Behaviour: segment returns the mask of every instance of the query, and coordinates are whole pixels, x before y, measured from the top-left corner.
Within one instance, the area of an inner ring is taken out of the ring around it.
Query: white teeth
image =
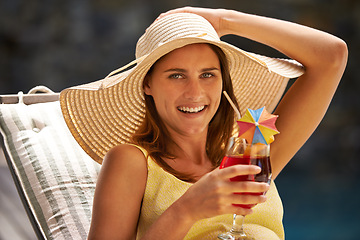
[[[188,108],[190,107],[179,107],[178,109],[183,112],[188,113],[196,113],[201,111],[206,107],[204,106],[198,106],[200,107],[191,108],[193,107]]]

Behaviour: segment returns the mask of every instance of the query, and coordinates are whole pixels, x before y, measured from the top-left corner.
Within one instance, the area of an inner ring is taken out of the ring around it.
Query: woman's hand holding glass
[[[247,215],[253,212],[248,208],[239,207],[239,205],[255,205],[263,202],[267,199],[262,193],[267,191],[269,187],[268,183],[263,183],[247,181],[241,181],[237,182],[229,180],[240,175],[255,175],[261,173],[261,168],[254,165],[236,165],[222,169],[218,168],[211,172],[205,175],[191,187],[188,190],[175,204],[181,204],[181,213],[189,216],[194,222],[198,220],[224,214],[231,214],[235,213],[241,215]],[[245,192],[250,194],[233,194],[238,192]]]

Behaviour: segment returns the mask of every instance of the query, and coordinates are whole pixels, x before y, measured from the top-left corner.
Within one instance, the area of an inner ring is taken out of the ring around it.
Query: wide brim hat
[[[128,143],[131,136],[142,122],[145,115],[145,109],[143,85],[143,79],[152,65],[161,57],[174,50],[190,44],[201,43],[208,43],[218,46],[224,53],[227,59],[235,95],[241,112],[245,112],[247,108],[256,109],[265,106],[269,113],[274,109],[284,92],[289,79],[298,77],[304,73],[302,65],[293,60],[271,58],[245,51],[238,48],[221,40],[212,26],[207,20],[200,16],[188,13],[179,13],[169,15],[154,22],[139,39],[136,48],[136,59],[127,65],[111,73],[103,79],[91,83],[73,87],[63,90],[60,95],[60,103],[64,118],[73,136],[84,150],[97,162],[101,163],[106,153],[113,147],[122,143]]]

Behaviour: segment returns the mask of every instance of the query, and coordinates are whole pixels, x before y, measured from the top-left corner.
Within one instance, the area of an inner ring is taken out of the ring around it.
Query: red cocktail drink
[[[261,172],[256,175],[243,175],[234,177],[229,180],[234,181],[248,181],[265,182],[269,182],[271,177],[271,173],[270,156],[253,156],[247,155],[241,154],[243,155],[229,156],[224,157],[219,169],[231,166],[240,164],[247,165],[256,165],[261,168]],[[236,206],[246,208],[251,208],[255,206],[255,204],[233,204]],[[249,193],[243,192],[245,193],[234,193],[237,194],[241,194],[260,195],[264,193]]]

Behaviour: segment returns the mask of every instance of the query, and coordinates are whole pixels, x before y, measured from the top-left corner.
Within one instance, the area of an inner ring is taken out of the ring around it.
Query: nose
[[[201,99],[202,96],[204,91],[203,87],[202,87],[200,82],[199,79],[191,79],[188,83],[186,87],[185,93],[185,97],[193,101],[197,101],[197,100]]]

